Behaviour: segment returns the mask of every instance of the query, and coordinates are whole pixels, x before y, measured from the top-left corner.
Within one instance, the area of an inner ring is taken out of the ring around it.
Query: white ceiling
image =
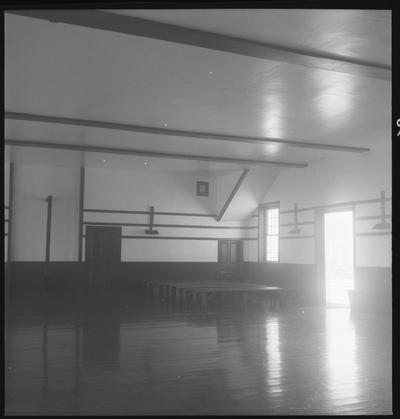
[[[204,9],[182,10],[112,10],[112,12],[180,26],[193,29],[202,30],[249,40],[277,45],[288,48],[333,54],[346,58],[350,58],[390,65],[391,61],[391,12],[387,10],[326,10],[278,9],[262,10],[258,9],[224,10],[210,10]]]
[[[5,111],[18,112],[150,126],[169,129],[248,136],[264,136],[301,141],[374,148],[390,146],[391,96],[391,81],[364,77],[255,58],[169,42],[17,16],[5,13]],[[344,57],[390,65],[390,11],[294,10],[147,10],[111,11],[125,14],[287,47],[329,52]],[[76,127],[38,122],[26,122],[6,119],[5,128],[6,139],[93,145],[211,156],[306,163],[342,154],[337,152],[283,146],[241,143],[134,133],[107,129]],[[223,171],[238,166],[215,163],[153,159],[152,167],[162,170]],[[39,155],[30,149],[13,154],[35,162]],[[124,167],[133,157],[113,156],[112,160]],[[56,162],[61,151],[49,151],[45,154]],[[65,160],[79,166],[81,157]],[[81,152],[68,152],[70,156],[81,156]]]

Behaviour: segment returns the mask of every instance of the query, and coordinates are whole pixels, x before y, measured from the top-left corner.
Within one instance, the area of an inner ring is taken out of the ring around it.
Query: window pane
[[[266,247],[265,252],[267,261],[279,261],[279,208],[268,208],[265,212],[265,225],[266,243]]]
[[[270,235],[279,234],[279,212],[278,208],[274,208],[272,209],[268,209],[267,212],[267,234]]]
[[[278,249],[279,237],[277,236],[267,236],[266,244],[267,256],[267,261],[278,261]]]

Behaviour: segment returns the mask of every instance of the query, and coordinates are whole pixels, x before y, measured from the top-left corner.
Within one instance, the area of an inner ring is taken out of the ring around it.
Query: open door
[[[328,212],[324,214],[324,242],[325,264],[325,282],[326,304],[332,306],[349,307],[349,290],[352,290],[354,286],[354,246],[353,213],[352,209],[343,211]]]

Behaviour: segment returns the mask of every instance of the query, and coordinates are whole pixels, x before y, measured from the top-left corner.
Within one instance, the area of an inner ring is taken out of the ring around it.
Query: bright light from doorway
[[[349,306],[348,290],[353,289],[354,275],[353,232],[353,211],[344,211],[342,212],[333,212],[325,214],[324,232],[325,232],[325,269],[326,291],[326,303],[329,305]]]

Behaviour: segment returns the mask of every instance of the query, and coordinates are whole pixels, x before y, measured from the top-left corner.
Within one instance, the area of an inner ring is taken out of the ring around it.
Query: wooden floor
[[[52,415],[229,414],[277,415],[334,414],[391,414],[392,404],[391,379],[391,326],[389,317],[351,316],[347,309],[302,308],[281,308],[273,310],[269,307],[241,310],[230,308],[205,312],[182,309],[172,305],[166,306],[140,298],[135,300],[125,293],[117,294],[105,291],[84,297],[80,302],[48,300],[36,305],[27,301],[9,303],[6,315],[6,368],[5,411],[7,415]]]

